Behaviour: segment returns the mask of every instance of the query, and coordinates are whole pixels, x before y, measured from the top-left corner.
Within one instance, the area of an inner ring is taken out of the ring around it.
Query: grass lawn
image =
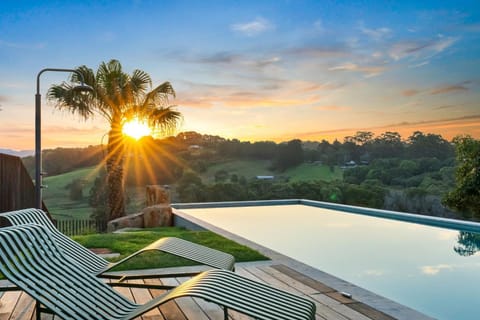
[[[171,236],[180,238],[232,254],[238,262],[262,260],[269,259],[256,251],[209,231],[190,231],[182,228],[174,227],[162,227],[122,233],[96,234],[77,236],[73,237],[74,240],[89,248],[108,248],[113,252],[120,253],[120,257],[110,260],[117,261],[141,249],[147,245],[162,237],[166,237]],[[197,264],[192,261],[161,252],[143,253],[118,268],[113,271],[183,266],[192,265]]]
[[[225,170],[230,175],[236,174],[238,177],[243,176],[247,179],[251,179],[259,175],[274,175],[273,171],[269,170],[270,165],[270,161],[254,160],[232,160],[219,163],[209,166],[207,172],[200,174],[200,175],[205,183],[215,183],[215,173],[221,170]]]

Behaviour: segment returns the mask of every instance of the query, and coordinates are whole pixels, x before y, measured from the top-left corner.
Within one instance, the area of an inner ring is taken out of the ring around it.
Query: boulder
[[[142,212],[143,215],[144,227],[147,228],[162,226],[173,226],[173,216],[171,207],[168,205],[155,205],[148,207],[144,208]]]
[[[146,205],[147,207],[156,205],[161,204],[165,204],[169,205],[170,203],[170,189],[168,185],[147,185],[146,188]]]
[[[120,229],[129,228],[144,228],[144,222],[143,213],[138,213],[130,215],[129,215],[112,220],[108,222],[107,227],[107,232],[112,232]]]

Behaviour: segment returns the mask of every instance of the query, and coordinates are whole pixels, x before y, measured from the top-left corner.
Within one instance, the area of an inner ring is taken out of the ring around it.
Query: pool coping
[[[187,214],[182,209],[214,208],[229,207],[285,205],[304,205],[337,210],[355,214],[360,214],[416,223],[445,228],[474,232],[480,232],[480,223],[411,214],[392,211],[357,207],[302,199],[289,199],[285,200],[248,201],[228,202],[220,202],[177,204],[172,204],[175,225],[195,230],[209,230],[252,248],[270,258],[275,262],[281,263],[331,287],[340,292],[348,292],[354,299],[388,315],[400,320],[417,319],[435,319],[418,311],[348,282],[333,275],[322,271],[278,252],[260,245],[254,242]]]

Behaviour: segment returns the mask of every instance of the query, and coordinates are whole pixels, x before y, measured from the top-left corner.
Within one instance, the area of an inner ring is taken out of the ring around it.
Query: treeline
[[[454,187],[455,155],[454,144],[444,139],[439,135],[416,132],[404,140],[397,132],[386,132],[377,136],[370,132],[362,131],[338,141],[329,142],[325,140],[318,142],[294,140],[278,144],[271,141],[247,142],[191,132],[186,132],[164,139],[143,138],[139,143],[129,143],[125,157],[127,186],[142,186],[148,184],[174,184],[178,200],[183,202],[302,198],[418,213],[451,217],[453,213],[441,205],[441,196]],[[335,167],[343,167],[343,181],[326,182],[316,181],[291,183],[287,180],[262,181],[221,172],[215,174],[215,183],[206,184],[200,177],[210,166],[218,162],[240,159],[269,161],[270,169],[280,174],[286,169],[297,166],[305,162],[329,166],[333,172]],[[43,168],[50,176],[101,163],[104,156],[102,146],[90,146],[86,148],[44,150],[43,155]],[[34,175],[34,158],[30,157],[23,159]]]
[[[242,142],[236,139],[226,139],[218,136],[204,135],[194,132],[183,132],[174,137],[169,137],[165,139],[153,139],[149,136],[142,139],[140,144],[131,146],[126,154],[126,162],[131,164],[148,162],[154,167],[150,169],[160,169],[160,171],[181,171],[187,168],[191,168],[197,171],[203,171],[213,161],[224,159],[239,159],[270,160],[273,170],[282,171],[305,162],[317,162],[332,166],[338,165],[342,166],[352,162],[356,164],[368,164],[377,159],[418,159],[425,158],[436,159],[443,164],[451,160],[452,164],[455,155],[452,143],[435,134],[426,134],[417,131],[405,140],[397,132],[387,132],[375,137],[373,133],[361,131],[352,136],[345,137],[343,143],[337,140],[330,142],[324,140],[320,142],[303,141],[296,139],[282,143],[277,143],[270,141],[248,142]],[[102,161],[104,154],[103,146],[90,146],[86,148],[58,148],[43,151],[43,169],[50,175],[56,175],[87,166],[97,165]],[[34,172],[34,157],[23,158],[25,164],[30,171]],[[182,176],[182,172],[169,173],[167,180],[175,179]],[[408,166],[404,162],[401,167]]]
[[[97,165],[101,162],[104,156],[104,151],[102,146],[89,146],[85,148],[61,148],[42,150],[42,170],[48,175],[52,176],[72,171],[81,168]],[[32,177],[35,175],[35,156],[30,156],[21,159]]]

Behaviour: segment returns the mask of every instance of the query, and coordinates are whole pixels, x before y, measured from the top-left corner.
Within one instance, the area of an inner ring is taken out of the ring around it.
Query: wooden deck
[[[282,264],[275,265],[243,265],[237,268],[236,272],[246,277],[256,280],[298,295],[306,296],[316,303],[317,308],[316,319],[346,320],[351,319],[366,320],[370,319],[381,320],[389,320],[393,318],[362,303],[345,297],[335,290]],[[223,310],[217,305],[198,299],[184,298],[175,301],[171,301],[143,315],[140,319],[147,320],[184,320],[189,319],[196,320],[223,319]],[[35,320],[34,308],[35,303],[28,295],[20,291],[7,291],[0,298],[0,320]],[[162,293],[162,290],[158,290],[131,288],[115,288],[121,293],[137,303],[143,303]],[[141,283],[160,283],[174,285],[183,282],[186,278],[163,278],[161,279],[135,280]],[[250,318],[230,310],[229,315],[230,320],[245,320]],[[54,317],[50,315],[43,315],[41,319],[50,320],[60,320],[59,317]]]

